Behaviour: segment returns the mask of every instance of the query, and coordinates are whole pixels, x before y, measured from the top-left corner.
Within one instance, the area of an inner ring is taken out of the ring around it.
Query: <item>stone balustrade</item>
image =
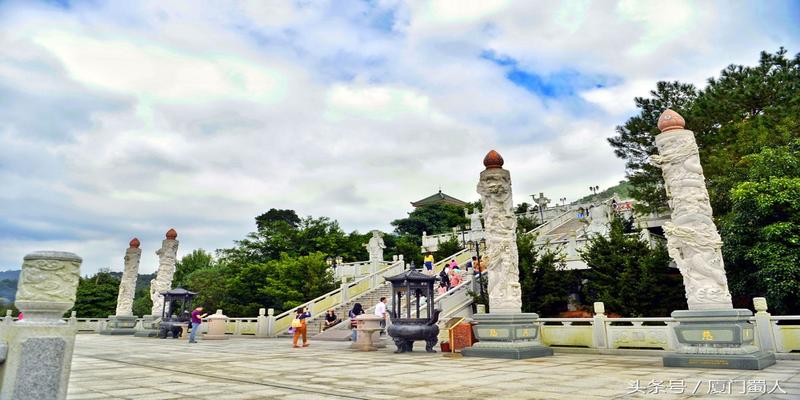
[[[613,353],[626,350],[647,350],[674,351],[677,347],[677,341],[671,327],[677,323],[672,317],[656,318],[608,318],[604,313],[602,303],[596,303],[594,317],[588,318],[540,318],[540,334],[543,344],[553,347],[596,349],[603,353]],[[766,303],[762,298],[755,298],[756,314],[748,320],[754,324],[757,333],[756,343],[762,350],[783,354],[800,351],[800,324],[796,325],[800,320],[800,316],[773,316],[767,312]],[[226,322],[225,335],[248,337],[269,337],[275,320],[274,312],[270,309],[268,315],[262,311],[260,316],[252,318],[229,318]],[[436,297],[437,308],[464,310],[464,304],[468,303],[468,290],[473,289],[472,279],[467,279],[461,285],[442,295]],[[105,328],[108,318],[68,318],[64,321],[75,323],[78,333],[97,333]],[[9,315],[3,318],[3,323],[9,323],[17,319]],[[205,322],[199,331],[203,334],[208,330]],[[138,318],[136,328],[141,329],[142,318]],[[456,315],[460,313],[451,313],[443,317]]]
[[[485,230],[470,230],[460,231],[455,229],[452,232],[434,235],[427,235],[427,233],[423,231],[422,242],[422,246],[423,252],[436,252],[440,243],[448,241],[454,238],[460,243],[465,243],[471,241],[477,242],[485,238]]]

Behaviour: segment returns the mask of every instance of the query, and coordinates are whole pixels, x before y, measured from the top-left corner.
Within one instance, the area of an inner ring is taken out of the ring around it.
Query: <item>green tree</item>
[[[445,241],[439,243],[437,251],[434,252],[433,255],[436,262],[443,260],[456,253],[463,249],[462,244],[460,239],[453,235]]]
[[[149,290],[149,285],[147,286],[141,287],[136,290],[132,310],[133,315],[140,316],[151,315],[152,307],[152,301]]]
[[[523,203],[518,204],[516,208],[515,209],[515,213],[517,214],[526,213],[531,207],[530,203],[525,202],[521,202]]]
[[[669,316],[673,310],[686,309],[685,292],[682,284],[682,277],[677,269],[669,267],[670,261],[665,246],[661,245],[651,249],[646,241],[641,240],[637,235],[625,235],[623,221],[615,216],[611,222],[609,237],[595,235],[588,246],[580,255],[590,268],[582,272],[587,281],[584,287],[584,296],[588,303],[599,301],[604,302],[607,310],[629,317],[658,316]]]
[[[94,318],[107,317],[115,314],[118,291],[120,281],[107,270],[101,270],[92,277],[80,278],[77,290],[75,304],[72,310],[76,312],[77,316],[83,318]]]
[[[279,312],[287,310],[330,291],[336,286],[331,272],[325,262],[325,254],[317,252],[306,256],[292,257],[284,253],[279,259],[258,263],[250,263],[243,265],[222,262],[193,272],[187,276],[187,285],[190,290],[199,292],[194,304],[202,305],[210,310],[223,308],[228,316],[252,316],[257,314],[259,308],[274,308]]]
[[[282,222],[293,228],[296,228],[302,222],[294,210],[284,209],[279,209],[271,208],[269,211],[256,217],[255,219],[258,230],[264,229],[276,222]]]
[[[659,82],[649,98],[636,98],[635,102],[641,112],[617,128],[617,136],[608,139],[617,156],[625,160],[629,180],[633,187],[630,194],[642,202],[640,209],[647,211],[666,208],[666,199],[660,170],[648,162],[649,156],[655,154],[654,136],[659,133],[656,125],[658,116],[665,108],[671,108],[680,113],[687,120],[687,128],[695,132],[712,205],[716,216],[723,216],[731,210],[729,194],[743,172],[738,167],[739,160],[746,155],[756,153],[762,148],[786,145],[800,135],[800,54],[790,59],[783,47],[775,53],[762,52],[757,66],[732,65],[721,71],[719,78],[710,78],[707,87],[700,92],[691,85],[674,82]]]
[[[766,296],[771,309],[780,314],[794,314],[800,312],[800,139],[791,145],[765,149],[758,153],[743,157],[738,166],[746,172],[745,180],[737,184],[731,191],[732,210],[722,225],[722,233],[725,244],[723,251],[729,276],[730,288],[737,307],[749,307],[753,296]]]
[[[213,258],[211,254],[202,249],[195,249],[189,254],[182,257],[176,264],[176,268],[172,284],[173,288],[181,287],[185,287],[187,282],[186,277],[193,272],[197,270],[210,267],[213,263]]]
[[[449,204],[436,204],[417,208],[409,214],[407,218],[399,219],[390,222],[395,228],[395,233],[417,236],[422,236],[422,231],[430,235],[451,232],[453,227],[469,224],[469,220],[464,215],[464,207],[457,206]]]
[[[540,225],[538,223],[538,218],[534,217],[524,217],[517,217],[517,233],[522,234],[528,232],[533,229]]]
[[[360,245],[366,242],[365,236],[354,232],[349,235],[345,234],[339,226],[337,222],[326,217],[317,218],[305,217],[295,227],[283,220],[275,220],[268,223],[256,232],[251,232],[244,239],[236,241],[234,247],[217,251],[220,261],[237,264],[241,267],[249,263],[261,263],[280,258],[283,253],[293,257],[319,252],[332,256],[341,256],[345,262],[363,260],[367,258],[365,249]]]
[[[627,180],[632,184],[631,194],[640,201],[639,209],[644,212],[656,211],[666,208],[666,195],[660,169],[650,162],[650,156],[657,153],[654,138],[659,132],[657,128],[658,117],[665,109],[670,108],[680,113],[685,113],[697,95],[697,90],[693,85],[676,82],[658,82],[655,90],[650,92],[651,98],[635,97],[634,102],[640,110],[639,114],[627,120],[625,124],[616,128],[617,136],[608,139],[616,155],[626,161]]]
[[[519,275],[522,294],[522,306],[524,312],[535,312],[546,317],[555,317],[561,312],[567,310],[570,294],[579,292],[580,280],[576,271],[567,270],[563,255],[559,252],[548,249],[537,249],[535,245],[536,238],[531,235],[517,235],[517,244],[519,256]]]

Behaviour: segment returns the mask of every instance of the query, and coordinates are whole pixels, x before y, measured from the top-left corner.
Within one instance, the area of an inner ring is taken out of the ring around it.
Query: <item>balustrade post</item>
[[[69,325],[72,326],[77,326],[77,315],[76,311],[71,311],[71,314],[69,320]]]
[[[259,314],[257,318],[256,333],[256,337],[267,337],[269,334],[267,319],[265,315],[266,311],[264,307],[259,309]]]
[[[276,327],[276,319],[274,315],[274,310],[273,308],[269,308],[267,312],[268,316],[267,317],[267,328],[268,336],[271,337],[277,336]]]
[[[766,299],[763,297],[757,297],[752,299],[756,311],[755,316],[755,321],[759,344],[762,351],[775,352],[776,350],[776,341],[774,335],[773,337],[772,323],[770,319],[771,314],[767,312],[768,307]]]
[[[594,302],[593,331],[593,348],[608,348],[609,346],[606,325],[606,319],[604,303],[602,302]]]
[[[349,291],[349,284],[345,281],[341,283],[341,300],[342,304],[346,303],[350,300]]]
[[[12,311],[10,310],[6,310],[6,315],[4,318],[4,325],[10,325],[13,321]]]

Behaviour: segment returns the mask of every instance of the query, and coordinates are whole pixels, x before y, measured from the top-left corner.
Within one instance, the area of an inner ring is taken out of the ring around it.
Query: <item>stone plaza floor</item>
[[[349,342],[312,342],[309,348],[293,349],[288,339],[257,339],[239,338],[190,344],[183,340],[106,336],[86,334],[77,336],[70,381],[68,399],[216,399],[565,399],[572,400],[622,398],[671,399],[682,398],[719,398],[800,399],[800,360],[782,360],[768,369],[757,371],[663,368],[660,357],[580,354],[557,352],[554,357],[523,360],[507,360],[468,358],[445,358],[441,353],[431,354],[416,351],[410,354],[392,354],[392,344],[382,351],[366,353],[349,350]]]

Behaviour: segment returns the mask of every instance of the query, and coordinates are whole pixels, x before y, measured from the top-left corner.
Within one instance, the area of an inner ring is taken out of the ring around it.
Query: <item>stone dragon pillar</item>
[[[486,155],[483,162],[486,169],[481,173],[477,188],[483,206],[484,230],[486,241],[486,251],[488,278],[489,314],[474,314],[477,324],[473,329],[480,341],[473,346],[463,350],[462,355],[467,356],[520,359],[553,355],[551,349],[540,344],[538,340],[538,315],[534,313],[522,313],[521,290],[519,281],[518,256],[516,241],[516,218],[514,214],[510,173],[502,168],[505,160],[494,149]]]
[[[671,315],[680,323],[674,328],[679,345],[676,353],[666,355],[663,359],[664,366],[739,369],[761,369],[775,363],[774,354],[760,351],[754,344],[755,332],[753,324],[747,320],[753,315],[750,310],[733,308],[721,251],[722,241],[714,222],[697,144],[693,131],[684,129],[685,121],[678,113],[668,109],[659,116],[658,127],[661,133],[654,138],[659,154],[652,156],[652,161],[662,169],[672,219],[663,226],[669,255],[674,259],[683,277],[688,310],[676,310]]]
[[[116,312],[114,316],[109,316],[109,320],[105,329],[99,332],[101,334],[135,334],[136,317],[132,312],[132,308],[135,295],[138,272],[141,255],[140,242],[137,238],[133,238],[130,242],[124,258],[124,271],[120,282],[117,303]]]
[[[159,257],[159,266],[156,278],[150,281],[150,295],[152,302],[151,315],[147,316],[143,316],[142,326],[142,330],[136,332],[134,336],[152,337],[158,335],[159,325],[162,312],[164,309],[164,297],[160,294],[171,289],[173,277],[175,272],[176,264],[177,251],[179,243],[176,239],[178,233],[173,229],[169,229],[166,234],[166,239],[162,241],[162,247],[155,252]]]
[[[160,293],[171,289],[173,277],[175,272],[177,251],[179,243],[176,239],[178,233],[173,229],[169,229],[166,234],[166,239],[162,241],[162,247],[155,252],[159,259],[159,267],[156,278],[151,281],[151,286],[150,290],[153,307],[152,305],[151,315],[161,315],[164,304],[164,298]]]

